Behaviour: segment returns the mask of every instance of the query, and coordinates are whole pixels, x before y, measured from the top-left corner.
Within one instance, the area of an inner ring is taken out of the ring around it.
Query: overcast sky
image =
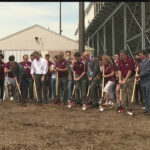
[[[59,33],[59,2],[0,2],[0,39],[4,37],[24,29],[34,25],[38,24],[44,27]],[[63,29],[62,35],[64,35],[70,38],[75,39],[74,34],[78,24],[79,2],[62,2],[62,31]],[[88,6],[89,2],[85,2],[85,8]]]

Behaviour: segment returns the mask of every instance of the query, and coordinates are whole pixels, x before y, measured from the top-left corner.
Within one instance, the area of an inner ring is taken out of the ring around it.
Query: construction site
[[[83,111],[80,105],[76,105],[69,109],[62,102],[59,107],[54,104],[53,101],[48,102],[47,104],[27,101],[26,107],[22,106],[15,100],[11,101],[7,99],[4,101],[0,101],[0,150],[150,150],[150,116],[143,114],[144,110],[140,106],[134,105],[134,115],[130,116],[124,113],[118,113],[115,105],[107,107],[102,113],[97,107],[92,107],[88,106],[87,110]],[[31,54],[36,49],[42,52],[43,56],[47,53],[53,56],[60,51],[64,52],[69,49],[73,54],[78,51],[81,52],[88,51],[93,56],[99,56],[105,54],[112,56],[119,53],[123,49],[127,50],[132,58],[134,58],[136,52],[143,50],[150,50],[150,2],[89,2],[88,7],[84,10],[79,10],[79,23],[78,27],[74,33],[76,37],[76,41],[53,32],[39,25],[35,25],[18,32],[0,40],[0,48],[6,56],[14,54],[20,63],[22,56],[27,53]],[[79,9],[84,6],[84,2],[79,2]],[[80,14],[82,11],[85,14]]]

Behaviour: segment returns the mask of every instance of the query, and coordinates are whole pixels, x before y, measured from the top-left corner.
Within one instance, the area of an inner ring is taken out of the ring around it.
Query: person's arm
[[[58,71],[65,72],[69,70],[69,63],[70,62],[66,61],[66,67],[62,69],[58,69],[60,70]]]
[[[111,73],[107,75],[104,75],[104,79],[105,78],[111,77],[115,75],[115,71],[114,66],[115,65],[111,64],[110,63]]]
[[[54,66],[55,65],[51,65],[50,68],[50,72],[54,72],[55,71]]]
[[[76,73],[77,72],[73,71],[73,75],[75,82],[76,80]]]
[[[119,83],[123,82],[122,81],[122,73],[119,69],[118,71]]]
[[[86,74],[86,64],[83,62],[82,62],[84,66],[84,70],[81,75],[77,78],[77,82],[78,81]]]
[[[35,78],[34,74],[35,72],[35,68],[33,62],[31,65],[30,75],[31,73],[32,78]]]
[[[125,83],[131,76],[132,72],[133,71],[129,70],[124,80]]]
[[[104,75],[104,78],[106,78],[114,76],[114,71],[111,71],[111,73],[107,75]]]
[[[8,73],[11,72],[11,69],[9,69],[6,67],[4,67],[4,73]]]
[[[45,79],[45,77],[46,73],[47,75],[48,69],[48,65],[46,61],[43,62],[44,69],[43,70],[43,74],[41,80],[43,83]]]

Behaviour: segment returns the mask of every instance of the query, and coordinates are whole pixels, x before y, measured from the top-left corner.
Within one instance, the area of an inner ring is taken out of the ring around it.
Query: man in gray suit
[[[145,111],[144,113],[148,115],[150,115],[150,61],[146,56],[146,52],[144,51],[140,51],[139,54],[139,56],[141,60],[139,74],[137,75],[136,76],[140,82],[141,87],[143,96],[143,100],[145,107]]]
[[[99,63],[99,57],[96,56],[90,63],[90,73],[88,74],[90,85],[91,83],[90,92],[90,99],[93,105],[91,106],[94,107],[98,106],[98,99],[97,84],[98,82],[102,76],[102,74],[100,70]]]

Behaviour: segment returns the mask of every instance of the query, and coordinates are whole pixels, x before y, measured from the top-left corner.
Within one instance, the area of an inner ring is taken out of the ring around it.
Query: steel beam
[[[142,29],[139,23],[134,15],[130,9],[128,5],[126,5],[128,9],[135,21],[139,27],[142,32]]]
[[[135,61],[134,57],[128,44],[127,45],[127,46],[129,50],[131,56],[134,60]]]
[[[97,55],[99,55],[100,48],[99,37],[99,32],[97,32]]]
[[[85,32],[84,27],[84,2],[79,2],[79,52],[82,54],[85,50],[85,35],[84,30]]]
[[[136,35],[126,41],[128,43],[132,41],[141,36],[142,33],[140,33]]]
[[[127,7],[126,6],[128,5],[124,4],[124,14],[123,12],[124,18],[124,49],[127,49],[126,41],[127,39]]]
[[[113,57],[115,54],[115,29],[114,16],[112,16],[112,51]]]
[[[107,18],[101,25],[90,37],[90,39],[104,26],[111,18],[125,3],[126,2],[121,2],[118,6],[111,14],[111,16],[110,14]]]
[[[92,47],[95,51],[94,46],[94,36],[92,39]]]
[[[105,24],[103,28],[103,32],[104,44],[104,53],[105,55],[107,51],[106,46],[106,26]]]
[[[141,2],[141,15],[142,29],[142,49],[145,49],[145,37],[144,33],[145,27],[145,2]]]

